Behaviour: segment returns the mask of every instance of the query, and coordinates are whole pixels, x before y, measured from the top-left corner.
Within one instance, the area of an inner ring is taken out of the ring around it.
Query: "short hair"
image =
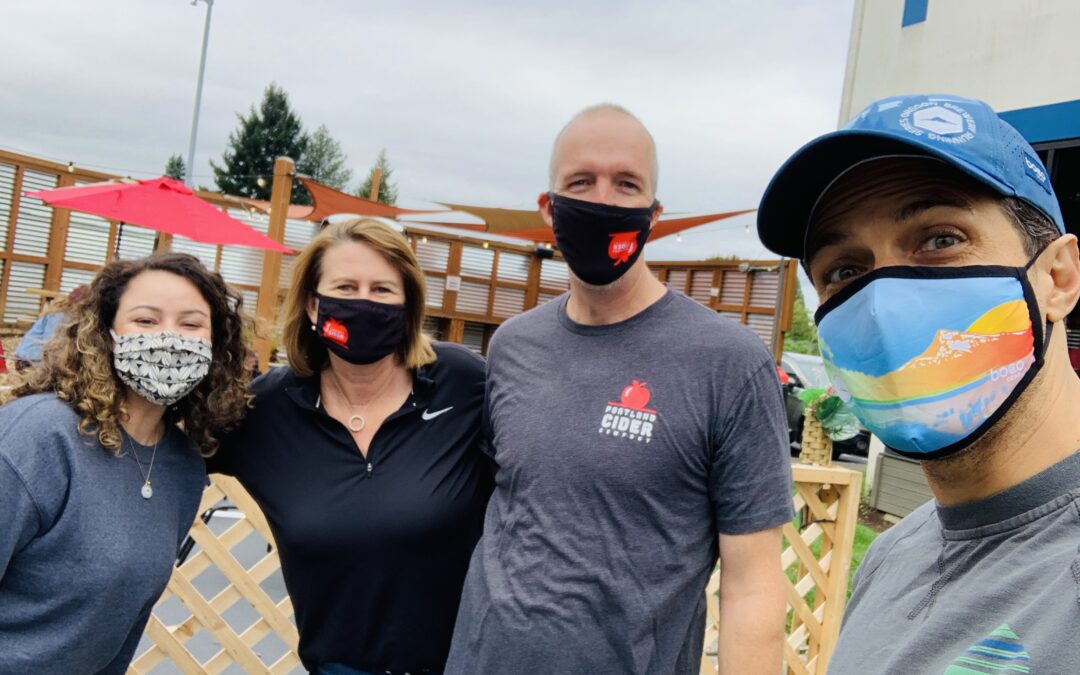
[[[558,132],[553,143],[549,163],[549,189],[554,190],[557,170],[556,163],[556,152],[559,141],[565,132],[575,121],[598,112],[611,112],[624,115],[637,122],[645,132],[648,138],[651,150],[651,167],[650,176],[652,192],[655,196],[658,185],[658,160],[655,140],[648,129],[640,119],[623,106],[608,102],[604,102],[584,108],[574,115]]]
[[[414,369],[437,360],[429,338],[423,332],[426,298],[426,290],[424,274],[408,242],[403,235],[381,221],[371,218],[357,218],[326,225],[299,254],[293,265],[292,282],[284,306],[283,342],[286,348],[290,367],[297,376],[308,377],[322,369],[329,360],[327,349],[313,330],[306,310],[308,302],[315,294],[322,271],[322,261],[326,251],[337,245],[352,241],[370,246],[401,274],[404,286],[406,314],[405,338],[397,350],[398,360],[408,368]]]
[[[1040,253],[1050,244],[1062,235],[1056,224],[1042,211],[1025,201],[1016,197],[1005,197],[1000,199],[999,204],[1018,230],[1024,245],[1025,251],[1030,258],[1034,257]]]

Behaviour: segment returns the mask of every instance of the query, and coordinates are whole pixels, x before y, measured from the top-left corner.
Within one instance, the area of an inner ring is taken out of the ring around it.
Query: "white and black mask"
[[[152,403],[167,406],[171,405],[190,393],[207,374],[212,360],[212,343],[208,339],[183,335],[173,332],[117,334],[111,331],[114,342],[114,366],[120,379],[138,394]]]

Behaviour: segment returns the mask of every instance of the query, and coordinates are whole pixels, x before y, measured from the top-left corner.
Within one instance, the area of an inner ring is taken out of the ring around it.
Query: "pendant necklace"
[[[339,394],[348,406],[353,409],[353,413],[348,419],[346,426],[354,433],[359,433],[366,427],[366,419],[359,413],[355,411],[357,407],[347,397],[332,371],[327,374],[332,381]],[[393,379],[393,373],[377,392],[369,398],[368,402],[358,408],[363,411],[384,392]]]
[[[134,443],[129,436],[125,434],[131,451],[133,460],[135,461],[144,480],[141,490],[141,494],[143,498],[149,500],[153,495],[153,491],[151,483],[151,478],[154,461],[156,457],[156,451],[161,438],[154,445],[150,462],[148,468],[144,471],[134,447]]]

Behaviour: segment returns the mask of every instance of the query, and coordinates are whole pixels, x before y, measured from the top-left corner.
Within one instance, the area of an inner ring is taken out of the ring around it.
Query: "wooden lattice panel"
[[[218,536],[200,519],[196,519],[190,534],[199,548],[173,574],[166,591],[157,604],[145,630],[145,637],[154,644],[136,658],[129,668],[128,673],[149,673],[167,661],[183,673],[216,674],[235,664],[247,673],[289,673],[300,666],[297,654],[298,632],[291,621],[292,607],[288,596],[275,603],[259,585],[281,568],[269,528],[257,505],[235,479],[215,475],[204,493],[199,509],[200,515],[226,498],[244,515]],[[234,556],[233,549],[253,534],[270,544],[270,551],[247,568]],[[228,580],[224,588],[209,598],[198,592],[194,580],[213,567]],[[203,631],[208,632],[220,647],[212,656],[201,661],[188,649],[188,643]],[[286,647],[286,652],[267,664],[259,654],[257,646],[273,632]],[[258,618],[239,629],[224,618],[237,603],[247,603]],[[167,626],[159,616],[164,605],[177,599],[187,611],[188,617],[179,623]]]
[[[846,601],[848,582],[860,496],[861,474],[845,468],[797,465],[793,467],[795,487],[794,501],[796,520],[783,526],[784,545],[781,556],[781,567],[785,571],[788,618],[783,657],[786,675],[824,675],[838,636]],[[710,578],[706,588],[707,618],[704,653],[700,670],[701,675],[717,674],[716,647],[719,631],[719,600],[720,570]]]

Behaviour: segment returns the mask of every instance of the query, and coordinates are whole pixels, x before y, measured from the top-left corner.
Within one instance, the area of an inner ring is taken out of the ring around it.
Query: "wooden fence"
[[[274,541],[260,510],[234,479],[216,476],[202,497],[201,514],[228,498],[244,516],[217,535],[199,518],[190,532],[199,549],[177,568],[146,629],[145,640],[151,644],[132,663],[128,673],[148,673],[168,661],[183,674],[217,674],[234,664],[249,674],[302,672],[296,652],[298,638],[288,597],[273,601],[260,585],[281,567],[272,546]],[[859,501],[861,474],[845,468],[794,466],[796,521],[783,526],[785,544],[779,562],[787,574],[788,630],[783,650],[787,675],[824,675],[838,634],[845,603]],[[717,674],[716,648],[719,626],[719,571],[710,578],[706,591],[708,619],[701,675]],[[245,567],[231,551],[253,534],[270,544],[270,551]],[[211,597],[203,597],[192,580],[215,566],[228,583]],[[226,619],[236,603],[247,603],[258,618],[240,626]],[[200,659],[187,645],[202,633],[209,634],[215,646]],[[170,604],[175,615],[177,600],[186,610],[185,616],[168,623],[159,617]],[[280,648],[263,653],[256,647],[273,634]]]

